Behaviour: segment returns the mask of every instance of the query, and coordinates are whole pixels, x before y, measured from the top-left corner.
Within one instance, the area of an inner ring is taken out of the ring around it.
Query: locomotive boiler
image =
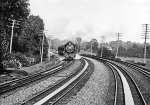
[[[77,50],[77,46],[72,42],[70,41],[68,42],[64,45],[59,46],[58,48],[58,52],[59,56],[65,57],[67,60],[71,60],[75,58],[76,56]]]

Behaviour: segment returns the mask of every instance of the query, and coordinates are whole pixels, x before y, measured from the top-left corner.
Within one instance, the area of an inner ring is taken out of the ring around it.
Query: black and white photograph
[[[150,0],[0,0],[0,105],[150,105]]]

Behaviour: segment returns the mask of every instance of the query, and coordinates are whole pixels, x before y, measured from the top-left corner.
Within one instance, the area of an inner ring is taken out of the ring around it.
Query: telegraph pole
[[[48,51],[48,55],[49,61],[50,59],[51,53],[50,55],[51,49],[51,43],[52,35],[48,35],[47,33],[46,37],[47,35],[47,41],[49,45]]]
[[[43,58],[43,53],[44,41],[44,32],[42,31],[41,30],[39,34],[40,34],[41,37],[42,35],[42,46],[40,48],[41,62],[42,64]],[[41,38],[40,37],[40,39],[41,39]]]
[[[116,55],[116,59],[118,57],[118,53],[119,45],[120,36],[123,36],[121,34],[123,33],[117,33],[117,48]]]
[[[101,52],[101,56],[102,58],[103,48],[103,42],[100,44],[102,44],[101,48],[102,46]]]
[[[51,45],[51,36],[49,36],[48,41],[49,46],[48,51],[48,57],[50,61],[50,55],[51,57],[50,51],[51,53],[51,47],[50,49]]]
[[[11,27],[11,33],[10,46],[10,54],[12,52],[12,48],[13,36],[14,28],[18,28],[19,27],[15,27],[15,23],[18,25],[16,22],[20,22],[14,19],[13,20],[9,19],[12,21],[12,26],[8,26]]]
[[[92,40],[91,42],[91,54],[92,52]]]
[[[46,33],[43,33],[43,35],[42,46],[41,59],[41,64],[43,60],[43,53],[44,41],[44,34]]]
[[[144,29],[144,33],[142,34],[145,34],[141,36],[144,36],[144,60],[143,58],[144,62],[145,64],[146,62],[146,47],[147,41],[145,40],[149,39],[148,36],[148,32],[150,32],[150,29],[148,29],[148,25],[150,24],[141,24],[144,26],[142,26]]]
[[[101,58],[103,55],[103,48],[104,38],[106,37],[102,36],[102,41],[101,45],[102,43],[101,48],[102,46],[101,53]]]

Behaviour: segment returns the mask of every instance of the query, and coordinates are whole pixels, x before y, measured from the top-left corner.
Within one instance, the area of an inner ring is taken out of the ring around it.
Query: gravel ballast
[[[23,87],[17,90],[17,92],[15,89],[15,92],[9,95],[4,95],[0,96],[0,105],[16,105],[16,104],[18,105],[32,97],[32,96],[38,94],[36,93],[40,92],[45,89],[57,82],[57,81],[62,79],[66,77],[66,75],[68,75],[74,71],[80,64],[80,61],[78,60],[76,60],[74,64],[75,65],[73,65],[62,72],[60,72],[60,73],[56,75],[41,81],[33,83],[28,86]]]
[[[76,96],[72,96],[71,98],[73,99],[69,99],[67,100],[72,100],[68,102],[67,105],[106,105],[106,104],[107,99],[106,98],[108,94],[109,82],[111,78],[109,76],[109,71],[107,67],[103,64],[95,60],[91,59],[88,60],[90,60],[94,63],[95,69],[92,75],[83,88],[78,92]]]

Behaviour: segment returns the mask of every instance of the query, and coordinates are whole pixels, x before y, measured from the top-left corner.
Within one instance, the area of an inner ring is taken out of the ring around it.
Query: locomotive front
[[[75,58],[76,56],[76,45],[70,41],[64,45],[58,47],[58,52],[60,56],[64,56],[67,60],[71,60]]]
[[[76,56],[76,45],[70,41],[64,45],[65,47],[65,54],[64,55],[66,59],[71,60],[75,58]]]
[[[69,42],[65,45],[65,49],[67,53],[75,53],[76,52],[76,48],[75,44],[71,43],[73,42]]]

